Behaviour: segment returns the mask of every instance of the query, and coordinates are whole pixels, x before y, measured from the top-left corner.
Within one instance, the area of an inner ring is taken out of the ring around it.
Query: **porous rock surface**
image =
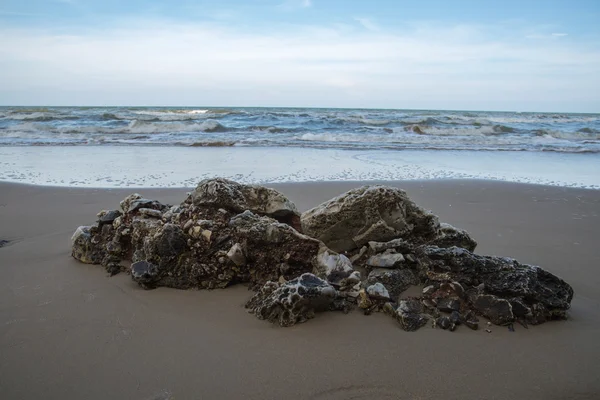
[[[322,241],[334,251],[350,251],[361,247],[370,241],[385,242],[399,238],[409,240],[414,244],[432,243],[442,246],[461,245],[470,250],[474,250],[476,243],[466,232],[458,230],[447,224],[441,226],[437,217],[414,203],[404,190],[380,185],[358,187],[336,197],[302,214],[301,219],[302,227],[305,233]]]
[[[244,185],[224,179],[203,180],[180,205],[171,206],[133,194],[124,199],[117,210],[100,211],[94,224],[77,228],[72,237],[72,256],[81,262],[103,265],[111,275],[123,271],[130,273],[133,280],[146,289],[164,286],[182,289],[203,289],[224,288],[235,283],[248,283],[255,293],[245,306],[259,318],[285,326],[290,326],[311,319],[317,311],[338,310],[346,312],[356,306],[366,314],[381,311],[393,317],[405,331],[414,331],[426,325],[452,331],[462,324],[474,330],[479,328],[479,317],[486,318],[496,325],[537,324],[550,320],[566,318],[574,292],[566,282],[539,267],[522,264],[510,258],[477,255],[473,253],[476,243],[467,232],[439,222],[436,216],[416,205],[403,190],[382,186],[367,186],[352,190],[300,215],[292,202],[276,190],[258,186]],[[403,293],[412,286],[423,286],[418,296],[403,297]]]

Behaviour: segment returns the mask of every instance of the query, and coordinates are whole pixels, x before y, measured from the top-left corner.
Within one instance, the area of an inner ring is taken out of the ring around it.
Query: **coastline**
[[[480,180],[379,181],[406,189],[413,200],[438,215],[441,220],[468,230],[479,242],[477,253],[510,256],[522,262],[539,265],[566,280],[576,290],[569,319],[510,332],[498,326],[492,332],[461,330],[452,333],[426,328],[414,333],[405,332],[393,321],[381,315],[364,316],[356,311],[349,314],[329,313],[292,328],[277,328],[246,314],[242,304],[251,296],[244,286],[212,291],[142,290],[124,274],[108,278],[101,267],[80,264],[70,258],[70,236],[78,225],[90,223],[99,210],[114,208],[123,197],[135,191],[167,203],[179,203],[189,188],[114,188],[108,189],[47,187],[0,182],[0,238],[12,241],[0,250],[0,263],[5,271],[0,298],[1,391],[8,398],[124,398],[157,399],[201,397],[290,398],[339,399],[351,397],[394,398],[530,398],[534,399],[597,398],[600,388],[594,372],[600,352],[595,340],[600,332],[598,253],[596,240],[600,235],[600,191]],[[364,182],[269,183],[285,194],[303,211]]]
[[[600,153],[574,153],[507,151],[387,150],[357,150],[275,147],[209,147],[107,146],[0,146],[0,181],[4,181],[63,187],[146,188],[173,188],[194,186],[203,179],[218,176],[249,184],[328,181],[393,181],[455,179],[477,179],[600,189]]]

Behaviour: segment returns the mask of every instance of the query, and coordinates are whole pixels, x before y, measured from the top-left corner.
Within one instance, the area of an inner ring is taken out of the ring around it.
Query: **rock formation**
[[[255,293],[246,306],[256,317],[287,326],[309,320],[317,311],[362,309],[365,314],[381,311],[391,315],[405,331],[417,330],[428,323],[442,329],[453,330],[462,324],[474,330],[479,326],[479,315],[498,325],[537,324],[553,319],[565,319],[573,296],[573,289],[561,279],[538,267],[521,264],[510,258],[482,256],[473,253],[476,243],[467,232],[439,222],[436,216],[416,205],[403,190],[382,186],[367,186],[352,190],[300,215],[293,203],[277,190],[217,178],[202,181],[180,205],[171,206],[133,194],[121,201],[119,210],[101,211],[94,225],[78,227],[72,238],[72,256],[81,262],[103,265],[111,275],[123,271],[130,273],[133,280],[146,289],[162,286],[184,289],[203,289],[224,288],[235,283],[248,283]],[[423,287],[417,297],[402,296],[411,285]]]

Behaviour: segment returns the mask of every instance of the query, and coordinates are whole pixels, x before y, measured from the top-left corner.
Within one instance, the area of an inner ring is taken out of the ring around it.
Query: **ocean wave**
[[[184,144],[190,147],[229,147],[233,146],[237,143],[233,141],[210,141],[206,142],[196,142],[189,144]]]

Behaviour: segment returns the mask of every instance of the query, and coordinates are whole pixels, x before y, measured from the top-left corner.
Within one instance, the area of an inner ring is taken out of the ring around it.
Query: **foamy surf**
[[[518,113],[388,110],[294,109],[266,108],[222,108],[198,107],[182,108],[98,107],[76,108],[63,107],[47,108],[0,107],[0,145],[21,146],[113,146],[179,146],[212,147],[214,143],[231,143],[236,146],[255,147],[295,147],[326,149],[377,150],[408,150],[519,151],[573,153],[600,153],[600,114]]]

